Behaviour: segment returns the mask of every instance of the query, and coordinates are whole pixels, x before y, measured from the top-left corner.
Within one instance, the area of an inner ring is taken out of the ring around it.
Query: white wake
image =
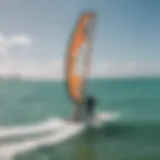
[[[71,126],[64,130],[62,129],[60,133],[56,134],[57,135],[46,136],[40,139],[34,140],[29,140],[19,143],[15,143],[7,145],[4,146],[0,148],[0,159],[3,160],[10,160],[16,155],[27,151],[35,149],[42,146],[56,145],[57,144],[64,141],[65,140],[70,138],[77,133],[83,129],[83,127],[81,126]]]
[[[44,146],[55,145],[64,141],[70,138],[84,130],[85,126],[83,123],[79,124],[75,124],[67,121],[60,118],[54,118],[42,123],[39,123],[32,125],[27,126],[7,127],[0,128],[0,160],[12,160],[12,159],[15,155],[23,153],[27,151],[35,149],[39,147]],[[48,132],[51,134],[43,134],[41,137],[37,138],[38,137],[33,138],[33,137],[22,139],[21,141],[17,140],[15,142],[11,142],[3,143],[4,140],[8,138],[13,138],[23,136],[35,135],[39,135],[43,133],[47,133]],[[96,122],[101,123],[107,120],[114,120],[118,117],[116,115],[108,114],[103,113],[105,114],[99,114],[97,115],[101,118]]]
[[[39,124],[32,125],[24,127],[23,126],[19,127],[13,127],[0,129],[0,138],[13,137],[11,136],[18,137],[23,135],[36,134],[40,134],[43,132],[51,131],[51,133],[48,137],[48,135],[43,135],[43,137],[39,138],[30,139],[24,140],[21,142],[9,142],[9,144],[1,144],[0,149],[0,160],[11,160],[15,155],[34,149],[38,147],[51,145],[55,145],[64,141],[65,140],[70,138],[75,135],[83,129],[83,125],[73,124],[66,123],[64,120],[60,119],[53,119],[46,122]]]
[[[20,136],[24,136],[30,134],[30,135],[33,134],[37,134],[50,131],[56,130],[61,128],[64,124],[64,120],[63,120],[59,118],[53,118],[55,119],[51,119],[45,122],[40,123],[40,124],[38,123],[33,125],[23,126],[6,127],[0,128],[0,139],[8,138],[9,137]]]

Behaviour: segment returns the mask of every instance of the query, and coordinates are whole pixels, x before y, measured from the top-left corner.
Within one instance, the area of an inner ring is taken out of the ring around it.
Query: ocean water
[[[53,133],[52,129],[53,125],[53,119],[56,117],[66,118],[70,116],[72,108],[72,104],[67,96],[64,82],[53,82],[9,81],[0,81],[0,160],[8,160],[12,159],[19,160],[95,160],[160,160],[160,78],[138,78],[136,79],[111,79],[91,80],[87,87],[87,93],[96,96],[97,100],[96,112],[109,112],[118,114],[119,118],[112,122],[107,122],[101,129],[95,128],[91,128],[77,136],[57,145],[41,146],[22,153],[17,153],[12,156],[9,155],[16,147],[25,142],[30,142],[42,140],[47,137],[51,137]],[[16,127],[21,125],[21,130]],[[28,131],[32,133],[32,135],[28,135]],[[25,129],[26,125],[31,127]],[[32,145],[28,145],[29,148]]]

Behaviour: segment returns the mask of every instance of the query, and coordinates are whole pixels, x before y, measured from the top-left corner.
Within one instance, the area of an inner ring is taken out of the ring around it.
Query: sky
[[[159,62],[160,56],[159,52],[160,48],[159,42],[160,42],[160,0],[66,0],[13,0],[1,0],[0,3],[0,76],[12,76],[19,75],[25,78],[42,79],[44,78],[51,79],[63,78],[65,65],[64,64],[67,50],[67,46],[75,23],[80,14],[85,11],[93,11],[97,13],[97,19],[96,32],[94,38],[93,52],[92,56],[91,75],[95,77],[124,77],[147,76],[160,76],[160,66]]]

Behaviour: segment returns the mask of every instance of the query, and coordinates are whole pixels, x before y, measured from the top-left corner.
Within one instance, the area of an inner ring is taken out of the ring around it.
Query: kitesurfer
[[[83,105],[81,104],[82,105],[78,105],[74,107],[71,119],[74,122],[80,122],[85,121],[90,122],[95,118],[94,111],[96,103],[96,99],[92,96],[88,97],[87,97]]]

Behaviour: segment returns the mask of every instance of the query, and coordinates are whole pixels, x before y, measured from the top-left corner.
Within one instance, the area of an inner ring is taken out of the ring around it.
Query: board
[[[83,131],[89,127],[92,126],[90,127],[98,128],[104,126],[102,125],[107,123],[107,122],[116,120],[119,117],[114,113],[98,113],[95,117],[95,118],[92,122],[88,123],[82,122],[77,123],[75,122],[64,121],[64,123],[66,127],[66,129],[71,127],[71,125],[73,130],[77,130],[78,131],[73,131],[73,134],[76,133]]]
[[[90,124],[94,127],[99,127],[106,123],[106,122],[116,120],[118,118],[117,114],[113,113],[98,113],[96,116],[95,120],[92,120],[94,121]]]

